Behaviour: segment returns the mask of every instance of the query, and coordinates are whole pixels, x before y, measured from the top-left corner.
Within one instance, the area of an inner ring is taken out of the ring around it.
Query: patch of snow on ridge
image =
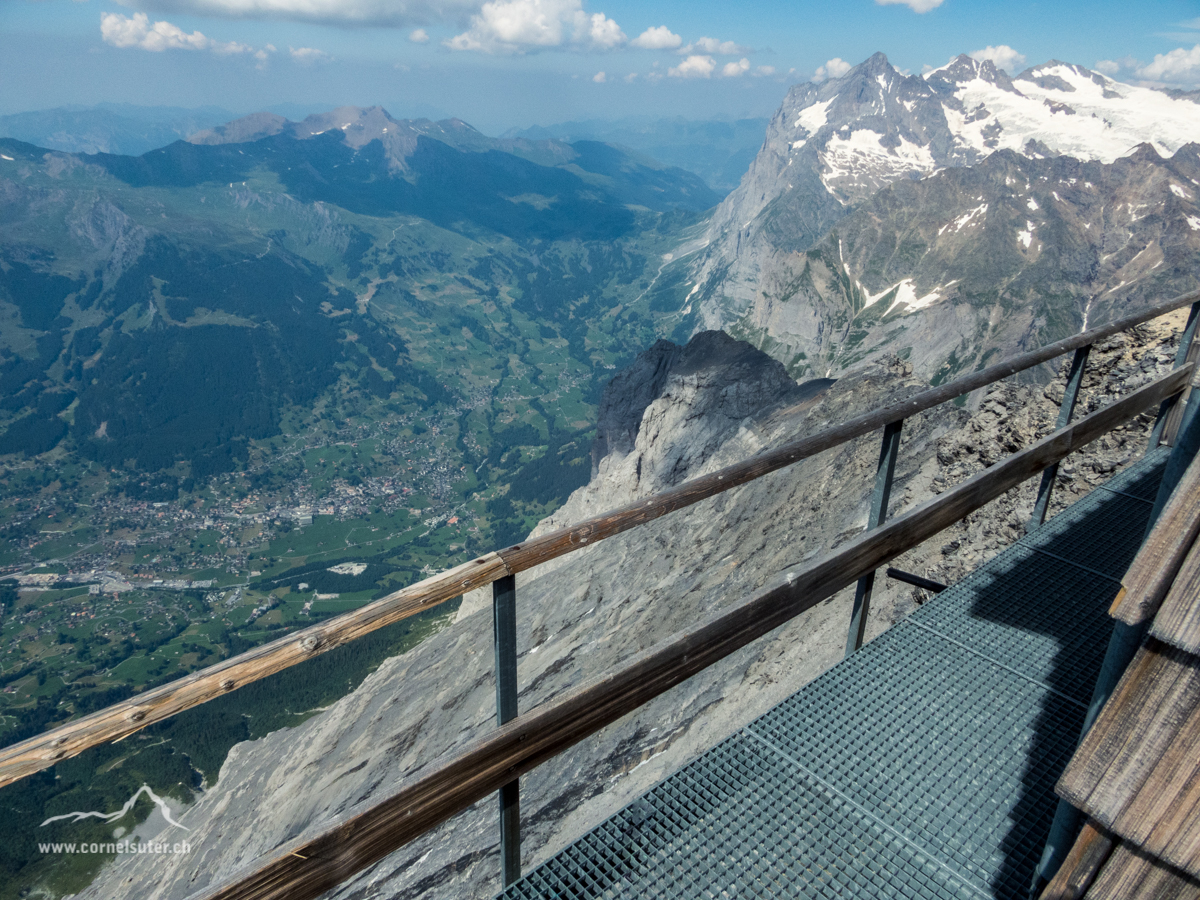
[[[1191,194],[1187,190],[1176,184],[1172,183],[1169,186],[1171,192],[1181,198],[1189,200],[1193,199]]]
[[[1034,229],[1033,223],[1026,221],[1026,229],[1018,233],[1018,241],[1027,249],[1031,246]]]
[[[1192,216],[1188,216],[1187,219],[1188,224],[1192,230],[1200,231],[1200,217]]]
[[[883,316],[889,315],[899,307],[903,307],[904,314],[922,309],[942,299],[941,291],[946,288],[936,289],[921,297],[917,297],[911,278],[905,278],[896,284],[892,285],[877,293],[869,294],[859,286],[866,298],[862,308],[867,309],[881,299],[895,291],[895,297]],[[949,283],[944,287],[948,288],[957,282],[957,278]]]
[[[991,115],[969,123],[965,114],[946,108],[947,121],[961,145],[985,153],[1001,148],[1022,152],[1029,139],[1040,141],[1057,153],[1110,164],[1142,143],[1150,142],[1161,154],[1170,155],[1200,134],[1200,105],[1186,100],[1177,100],[1160,91],[1128,85],[1100,76],[1102,84],[1066,65],[1038,67],[1035,75],[1063,79],[1073,91],[1042,87],[1032,81],[1018,78],[1014,82],[1019,94],[978,77],[962,83],[955,95],[969,111],[982,105]],[[988,127],[990,142],[982,133]]]
[[[831,136],[821,154],[822,170],[821,180],[830,192],[836,194],[836,190],[857,187],[866,188],[873,192],[884,185],[915,172],[923,175],[932,173],[937,167],[930,150],[901,136],[897,147],[889,148],[882,145],[882,135],[870,129],[855,129],[844,135],[840,133]]]
[[[815,103],[807,107],[798,114],[794,128],[804,128],[810,135],[817,131],[827,123],[828,119],[827,113],[833,102],[833,97],[832,99],[819,103]]]
[[[984,203],[979,206],[960,216],[952,222],[941,227],[937,233],[940,237],[945,231],[953,226],[956,233],[962,230],[966,225],[970,224],[977,215],[986,215],[988,207],[988,203]]]
[[[905,314],[919,310],[931,305],[941,299],[941,293],[936,289],[925,295],[918,298],[911,279],[906,278],[896,285],[897,292],[894,300],[884,315],[889,315],[899,307],[904,307],[903,313]]]

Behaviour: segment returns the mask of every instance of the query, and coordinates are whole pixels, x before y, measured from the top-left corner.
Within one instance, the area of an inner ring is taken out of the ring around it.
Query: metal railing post
[[[497,724],[502,726],[518,716],[518,706],[516,635],[516,601],[515,576],[508,575],[493,582],[493,606]],[[506,888],[520,878],[520,834],[519,779],[515,779],[499,789],[500,851],[503,883]]]
[[[886,519],[888,506],[900,441],[903,419],[885,425],[872,500],[872,504],[867,527],[868,531],[878,527]],[[858,580],[845,651],[845,656],[849,656],[862,646],[869,610],[875,575],[874,570]]]
[[[1182,333],[1174,364],[1176,368],[1182,367],[1192,354],[1193,341],[1200,319],[1200,300],[1190,306],[1188,320]],[[1178,407],[1183,394],[1179,394],[1163,401],[1160,407],[1157,418],[1152,430],[1147,452],[1156,448],[1162,441],[1170,419],[1178,419],[1178,415],[1172,416],[1172,412],[1178,413]]]
[[[1076,350],[1072,360],[1055,429],[1059,430],[1069,424],[1075,408],[1086,364],[1092,344]],[[1026,532],[1033,532],[1044,523],[1053,487],[1058,471],[1058,463],[1043,470],[1034,510],[1026,527]]]

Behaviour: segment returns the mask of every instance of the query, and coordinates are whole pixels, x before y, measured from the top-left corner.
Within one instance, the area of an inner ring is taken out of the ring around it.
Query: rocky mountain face
[[[787,363],[792,373],[838,374],[878,352],[895,352],[910,360],[919,376],[939,380],[1124,315],[1132,309],[1193,289],[1200,281],[1200,144],[1187,144],[1166,160],[1146,144],[1110,164],[1063,156],[1035,159],[1005,149],[976,166],[946,169],[925,179],[896,181],[860,204],[811,249],[787,252],[776,250],[760,276],[752,303],[729,331],[759,345]]]
[[[600,674],[706,614],[758,590],[773,574],[827,552],[865,527],[879,437],[872,434],[518,577],[520,704],[525,711]],[[490,604],[484,591],[464,602],[456,622],[412,651],[384,663],[359,689],[303,725],[233,748],[215,785],[180,816],[194,850],[177,856],[118,859],[82,897],[182,898],[237,870],[284,841],[320,830],[324,822],[392,791],[435,759],[489,729],[494,717]],[[614,379],[601,405],[593,477],[539,531],[642,497],[922,389],[908,362],[883,356],[838,380],[796,385],[769,356],[718,333],[704,333],[682,347],[662,341]],[[773,705],[842,657],[851,593],[845,591],[522,778],[523,864],[535,865],[675,769]],[[891,510],[904,510],[1050,430],[1062,385],[1000,384],[981,399],[978,410],[950,405],[906,421]],[[488,897],[499,888],[495,803],[490,798],[329,893],[340,898]],[[1032,506],[1036,486],[1031,482],[897,561],[898,567],[951,581],[1016,537]],[[1097,347],[1082,403],[1087,410],[1171,366],[1172,329],[1160,323]],[[1073,457],[1060,474],[1057,507],[1144,451],[1148,416]],[[880,578],[867,634],[873,637],[925,599],[921,592]]]
[[[763,146],[740,186],[714,212],[705,249],[690,260],[680,293],[683,314],[695,314],[698,328],[732,328],[788,365],[793,374],[844,370],[874,350],[910,353],[918,374],[929,378],[945,365],[955,371],[962,355],[1009,350],[1012,339],[976,333],[992,313],[958,309],[965,302],[974,309],[1023,305],[1052,307],[1042,333],[1060,337],[1081,326],[1091,305],[1137,304],[1149,295],[1186,289],[1196,283],[1195,145],[1200,129],[1200,107],[1186,98],[1120,83],[1077,66],[1053,61],[1011,77],[991,64],[962,57],[923,76],[903,76],[878,53],[839,79],[793,87],[772,120]],[[877,299],[904,322],[863,346],[852,337]],[[1155,257],[1163,246],[1180,246],[1184,265],[1170,275]],[[1040,336],[1028,323],[1046,318],[1041,310],[1008,329],[1027,343]],[[1161,237],[1141,233],[1150,223],[1162,223]],[[1118,271],[1141,251],[1137,272]],[[858,256],[845,253],[857,241]],[[1034,287],[1012,289],[1016,280]]]

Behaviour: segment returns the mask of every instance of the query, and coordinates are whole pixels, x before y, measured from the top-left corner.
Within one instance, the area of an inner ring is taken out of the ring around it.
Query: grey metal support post
[[[877,528],[886,518],[903,423],[902,419],[885,425],[867,530]],[[845,651],[845,657],[849,656],[862,647],[869,610],[875,575],[873,571],[858,580]]]
[[[1175,360],[1175,367],[1179,369],[1187,360],[1200,319],[1200,300],[1191,306],[1186,325],[1181,335],[1180,341]],[[1155,449],[1162,440],[1168,417],[1173,408],[1178,404],[1182,395],[1176,395],[1163,401],[1160,407],[1157,418],[1152,430],[1147,451]]]
[[[1076,404],[1086,364],[1092,345],[1088,345],[1075,351],[1069,372],[1055,430],[1062,429],[1069,424]],[[1044,523],[1053,487],[1058,471],[1058,462],[1043,470],[1034,511],[1026,527],[1026,532],[1032,532]]]
[[[506,576],[493,582],[493,604],[497,723],[503,725],[518,716],[516,632],[516,601],[515,576]],[[500,849],[503,883],[505,887],[520,879],[520,836],[519,779],[515,779],[499,789]]]

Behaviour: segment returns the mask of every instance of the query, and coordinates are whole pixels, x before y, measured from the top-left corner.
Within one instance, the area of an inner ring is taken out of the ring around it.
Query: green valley
[[[696,178],[597,143],[519,142],[515,152],[417,137],[400,156],[379,141],[344,141],[337,130],[305,139],[282,133],[246,143],[177,144],[137,157],[66,155],[0,139],[0,531],[0,742],[9,743],[372,600],[464,559],[519,540],[589,477],[594,409],[608,375],[661,335],[690,333],[692,318],[661,312],[683,307],[684,286],[659,274],[704,227],[704,207],[716,197]],[[141,777],[185,803],[197,782],[214,783],[225,752],[239,740],[290,724],[353,688],[376,666],[446,620],[449,608],[387,630],[343,660],[285,673],[125,744],[87,754],[66,767],[79,776],[33,780],[0,793],[8,813],[109,802]],[[18,886],[46,877],[35,854],[17,848],[5,863]],[[87,872],[68,868],[53,875],[63,891],[86,881]],[[84,834],[88,826],[59,824],[62,834]]]

